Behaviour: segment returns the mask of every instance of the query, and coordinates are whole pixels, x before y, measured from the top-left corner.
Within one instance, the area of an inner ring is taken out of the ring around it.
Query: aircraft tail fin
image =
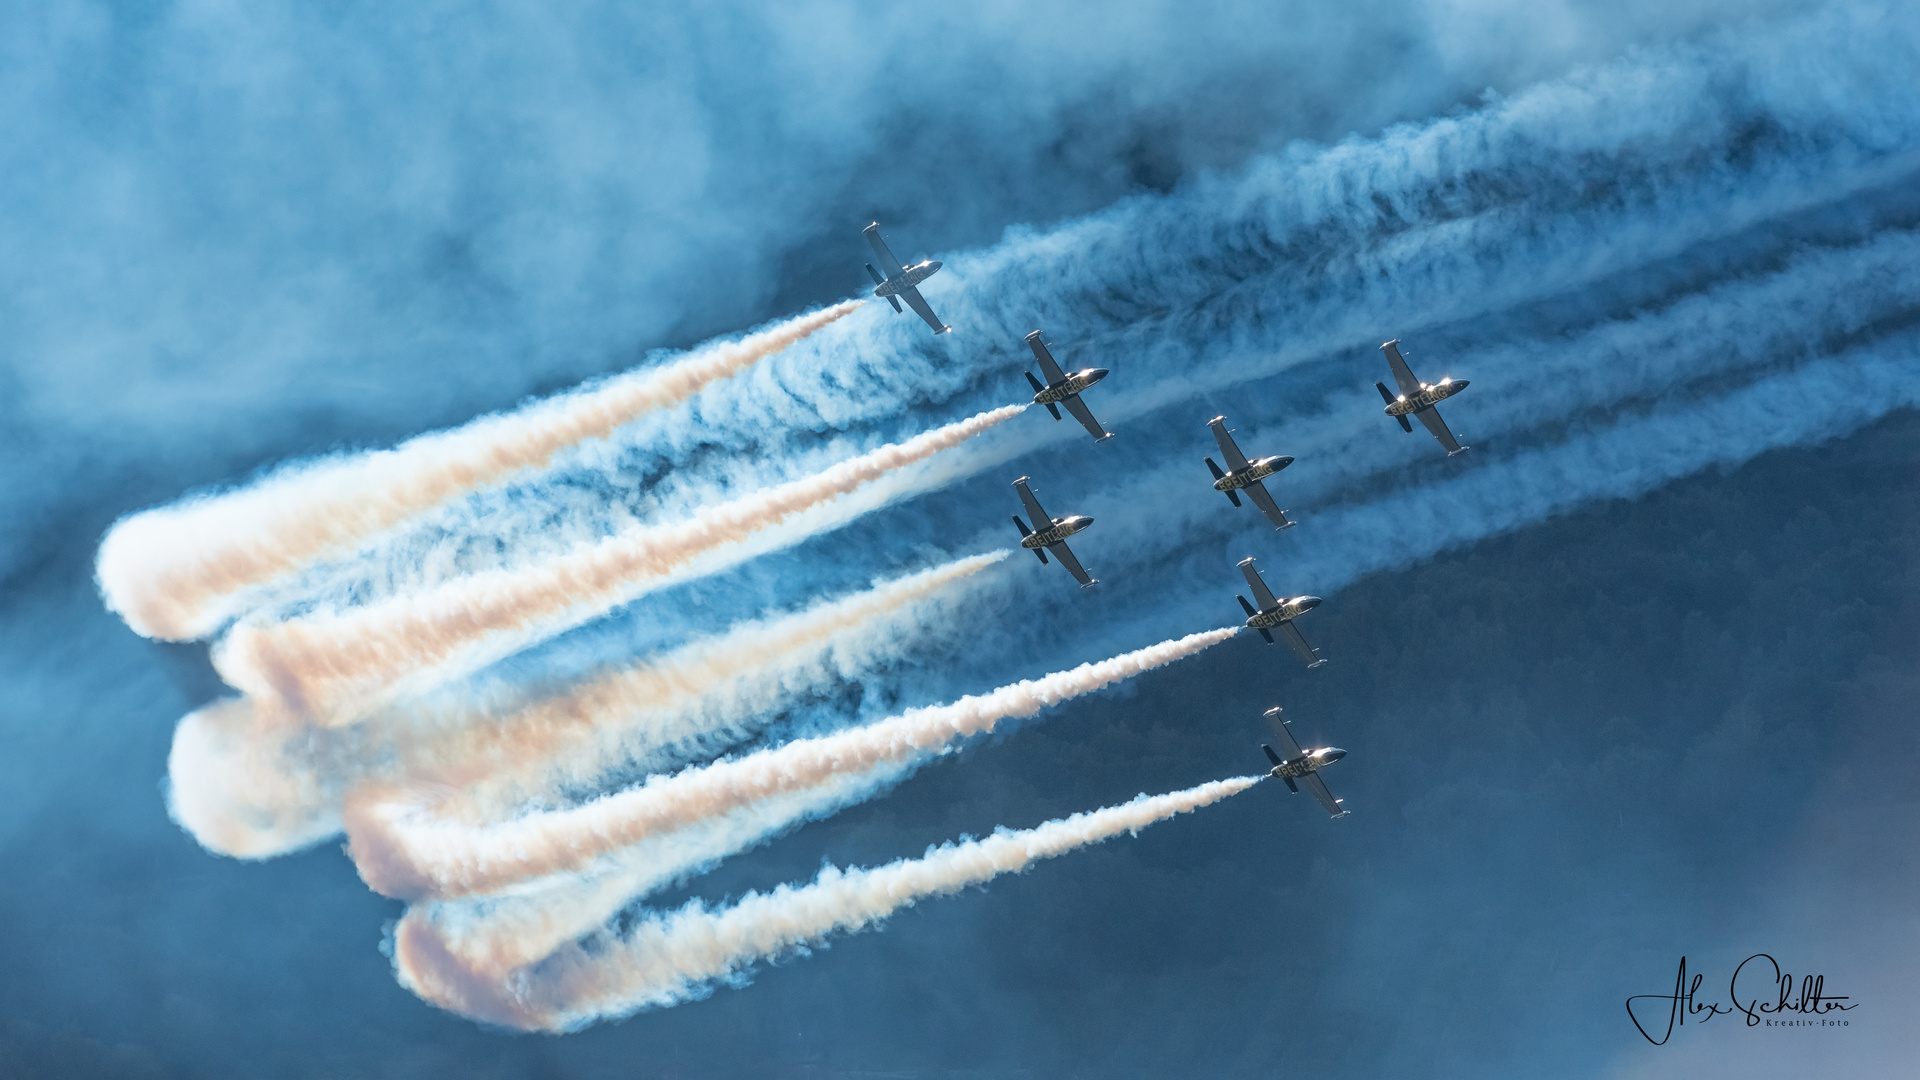
[[[871,263],[866,263],[865,267],[877,286],[884,284],[886,279]],[[900,313],[903,309],[897,297],[891,294],[886,297],[896,313]]]
[[[1013,515],[1012,519],[1023,539],[1030,535],[1031,531],[1018,515]],[[1048,561],[1044,550],[1039,548],[1031,548],[1044,566]]]
[[[1045,391],[1045,388],[1030,371],[1025,373],[1027,380],[1035,392],[1036,397]],[[1062,420],[1062,416],[1056,404],[1049,402],[1044,406],[1056,421]]]
[[[1209,457],[1204,460],[1216,481],[1224,479],[1225,475],[1221,469],[1213,459]],[[1237,493],[1229,488],[1224,493],[1236,508],[1242,505]]]
[[[1388,406],[1394,405],[1397,399],[1382,382],[1376,382],[1376,388]],[[1404,431],[1411,434],[1412,428],[1409,419],[1404,415],[1395,417]]]

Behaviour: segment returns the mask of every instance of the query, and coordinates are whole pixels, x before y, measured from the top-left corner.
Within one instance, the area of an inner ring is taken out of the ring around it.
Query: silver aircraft
[[[1407,416],[1417,416],[1451,456],[1470,448],[1460,445],[1435,408],[1437,403],[1465,389],[1470,381],[1445,378],[1434,384],[1424,383],[1414,376],[1398,347],[1399,343],[1396,338],[1379,346],[1389,363],[1400,390],[1397,397],[1382,383],[1376,381],[1376,387],[1386,403],[1385,412],[1396,419],[1405,432],[1411,433],[1412,428]]]
[[[1033,551],[1043,565],[1047,563],[1046,550],[1051,550],[1059,561],[1084,588],[1096,584],[1097,580],[1090,577],[1066,544],[1067,538],[1085,529],[1093,523],[1092,517],[1077,515],[1054,519],[1048,515],[1028,486],[1029,477],[1024,476],[1013,482],[1037,530],[1030,530],[1017,514],[1012,517],[1022,536],[1021,546]]]
[[[1261,747],[1272,764],[1270,775],[1282,780],[1292,792],[1297,793],[1303,784],[1335,819],[1351,813],[1342,808],[1343,800],[1335,799],[1318,773],[1320,769],[1344,758],[1348,752],[1342,749],[1329,747],[1307,751],[1301,748],[1282,716],[1282,710],[1276,707],[1265,712],[1266,720],[1281,748],[1280,754],[1270,745],[1262,743]]]
[[[1078,395],[1108,375],[1107,369],[1097,368],[1084,369],[1068,375],[1056,363],[1042,339],[1042,332],[1036,329],[1025,337],[1047,382],[1044,386],[1031,372],[1026,372],[1026,378],[1036,392],[1032,403],[1045,406],[1056,421],[1061,419],[1058,406],[1063,405],[1099,442],[1111,437],[1111,433],[1104,430]]]
[[[1238,563],[1259,605],[1258,610],[1243,596],[1235,595],[1248,616],[1245,625],[1258,630],[1268,644],[1275,643],[1270,629],[1279,629],[1310,669],[1328,662],[1317,654],[1291,620],[1321,605],[1322,599],[1314,596],[1297,596],[1282,601],[1272,594],[1254,566],[1255,559],[1250,557]]]
[[[941,268],[942,262],[929,260],[907,267],[894,256],[882,238],[876,221],[865,228],[864,233],[881,264],[886,268],[885,276],[871,262],[865,265],[876,284],[875,295],[886,298],[896,312],[900,312],[902,298],[938,334],[949,332],[952,328],[942,323],[918,291],[917,286]]]
[[[1237,492],[1243,489],[1277,529],[1291,528],[1294,524],[1270,496],[1262,481],[1293,463],[1293,456],[1272,456],[1250,462],[1241,452],[1225,425],[1222,415],[1208,422],[1229,467],[1224,473],[1211,457],[1204,459],[1214,477],[1213,489],[1223,492],[1237,508],[1241,503]]]

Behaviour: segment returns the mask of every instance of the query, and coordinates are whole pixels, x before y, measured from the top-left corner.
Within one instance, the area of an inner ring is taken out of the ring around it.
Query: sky
[[[7,469],[0,483],[0,786],[9,888],[0,891],[0,1073],[56,1077],[743,1076],[1595,1076],[1882,1074],[1913,1057],[1914,693],[1920,187],[1920,19],[1871,4],[987,4],[965,12],[879,11],[838,3],[641,10],[628,5],[16,5],[4,19],[0,335]],[[555,822],[833,738],[1238,622],[1236,561],[1252,555],[1277,593],[1326,598],[1300,625],[1330,663],[1313,671],[1248,633],[790,794],[705,809],[687,829],[467,894],[400,889],[371,869],[384,826],[459,803],[468,823]],[[739,370],[222,593],[205,626],[156,634],[125,599],[247,532],[247,506],[312,507],[339,522],[379,501],[324,502],[333,476],[413,477],[389,447],[446,428],[476,439],[735,349]],[[671,912],[800,915],[801,887],[906,859],[910,870],[1073,815],[1264,770],[1262,711],[1282,705],[1305,743],[1350,751],[1326,778],[1353,814],[1335,821],[1271,781],[1152,825],[700,969]],[[1756,952],[1857,1002],[1844,1029],[1747,1029],[1737,1012],[1648,1044],[1622,1002],[1670,990],[1682,955],[1710,998]],[[410,938],[564,911],[577,921],[496,983],[552,1030],[531,1033],[422,984]],[[565,768],[518,747],[469,773],[446,747],[524,728],[522,709],[636,669],[703,684],[692,700],[628,708]],[[1386,338],[1400,337],[1421,377],[1472,380],[1442,411],[1472,452],[1454,458],[1376,412]],[[1269,486],[1301,524],[1281,534],[1206,488],[1207,418],[1225,414],[1247,454],[1297,457]],[[1095,517],[1073,547],[1102,583],[1086,592],[1014,547],[1012,478],[1026,474],[1051,512]],[[1112,370],[1084,399],[1117,436],[1103,444],[1023,403],[1032,328],[1067,366]],[[861,227],[877,218],[902,258],[945,260],[923,291],[953,335],[868,302]],[[961,560],[1005,551],[822,644],[781,646],[786,628]],[[986,414],[945,448],[774,520],[766,499]],[[626,543],[660,566],[590,590],[553,568]],[[235,707],[261,718],[258,758],[231,765],[217,723]],[[684,725],[676,739],[617,734],[635,716]],[[822,325],[781,349],[752,345],[808,318]],[[529,612],[470,633],[511,596]],[[354,655],[385,675],[334,684]]]

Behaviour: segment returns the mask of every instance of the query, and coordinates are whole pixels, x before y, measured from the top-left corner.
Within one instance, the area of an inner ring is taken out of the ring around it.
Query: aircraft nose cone
[[[1313,596],[1304,596],[1298,599],[1301,610],[1306,611],[1311,610],[1319,606],[1322,602],[1321,598]]]
[[[1109,373],[1108,369],[1100,368],[1096,368],[1088,371],[1088,384],[1090,385],[1104,379]]]
[[[1462,390],[1471,384],[1469,380],[1455,380],[1454,385]]]
[[[943,262],[930,260],[927,264],[928,268],[927,272],[929,275],[938,270],[943,266]]]
[[[1341,760],[1348,754],[1346,750],[1338,748],[1330,748],[1324,751],[1324,760],[1329,763]]]

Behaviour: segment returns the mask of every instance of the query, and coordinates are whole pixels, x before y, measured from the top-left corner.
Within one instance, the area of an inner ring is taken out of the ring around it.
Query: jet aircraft
[[[1244,596],[1235,595],[1248,616],[1245,625],[1256,629],[1269,644],[1275,643],[1270,628],[1276,628],[1287,637],[1289,643],[1311,669],[1328,662],[1317,654],[1291,620],[1321,605],[1322,599],[1314,596],[1298,596],[1281,601],[1272,594],[1254,566],[1255,559],[1250,557],[1238,563],[1259,605],[1258,611]]]
[[[1262,481],[1293,463],[1293,456],[1272,456],[1249,462],[1237,447],[1221,416],[1211,419],[1208,423],[1228,464],[1228,471],[1224,472],[1210,457],[1205,459],[1214,478],[1213,489],[1223,492],[1237,508],[1241,505],[1237,491],[1243,489],[1277,529],[1284,530],[1295,525],[1269,495]]]
[[[1030,530],[1017,514],[1012,517],[1022,536],[1021,546],[1033,551],[1043,565],[1047,563],[1046,550],[1052,550],[1059,561],[1084,588],[1096,584],[1097,580],[1090,577],[1066,544],[1066,539],[1093,524],[1093,518],[1077,515],[1060,518],[1050,518],[1028,486],[1029,478],[1024,476],[1013,482],[1037,530]]]
[[[1396,419],[1405,432],[1412,433],[1408,415],[1417,416],[1451,456],[1469,448],[1459,444],[1435,408],[1437,403],[1465,389],[1470,381],[1444,378],[1437,384],[1425,384],[1415,377],[1401,354],[1397,338],[1380,346],[1390,365],[1400,390],[1397,397],[1382,383],[1376,381],[1376,387],[1386,403],[1385,412]]]
[[[871,262],[865,265],[876,284],[875,295],[886,298],[896,312],[900,312],[902,298],[938,334],[949,332],[952,328],[942,323],[921,295],[916,286],[941,269],[942,262],[928,260],[912,266],[903,265],[891,252],[882,238],[876,221],[865,228],[864,234],[886,272],[884,276]]]
[[[1270,775],[1283,780],[1291,792],[1298,793],[1300,785],[1305,785],[1333,818],[1340,818],[1351,812],[1341,808],[1343,800],[1335,799],[1319,775],[1319,770],[1344,758],[1347,752],[1342,749],[1330,747],[1307,751],[1303,750],[1293,736],[1280,708],[1276,707],[1265,712],[1266,720],[1283,752],[1278,754],[1272,746],[1264,743],[1260,746],[1272,764]]]
[[[1030,372],[1026,372],[1026,378],[1035,391],[1033,404],[1044,405],[1056,421],[1061,419],[1058,405],[1062,405],[1100,442],[1110,437],[1111,433],[1104,430],[1078,395],[1108,375],[1107,369],[1093,368],[1080,370],[1069,375],[1064,373],[1051,355],[1042,339],[1042,332],[1036,329],[1025,337],[1047,381],[1045,386]]]

